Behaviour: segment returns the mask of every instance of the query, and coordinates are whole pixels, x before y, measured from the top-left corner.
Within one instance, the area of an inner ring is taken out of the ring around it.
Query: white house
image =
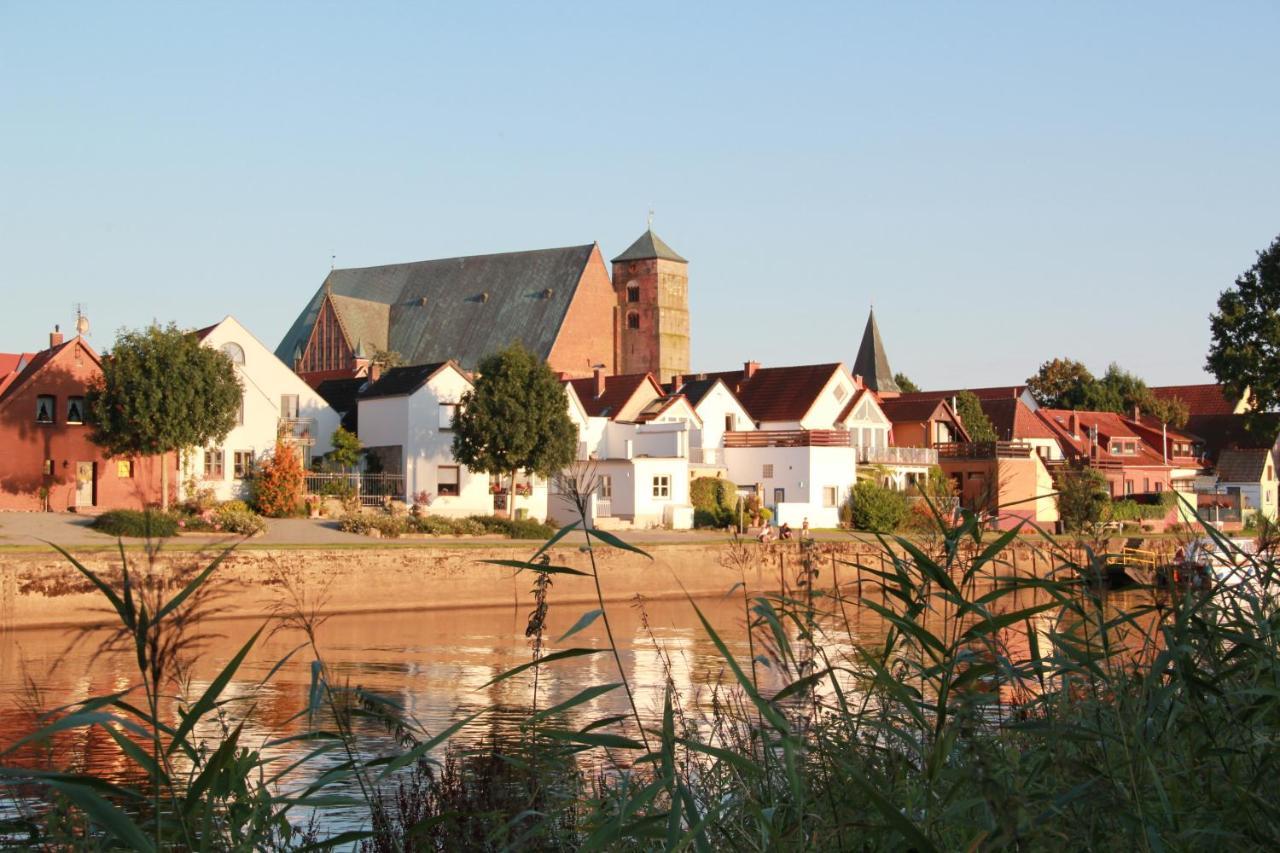
[[[515,496],[507,494],[505,479],[470,470],[456,461],[452,453],[452,424],[459,402],[472,385],[456,363],[451,361],[389,369],[360,393],[358,419],[361,441],[369,455],[378,460],[384,472],[403,474],[405,501],[427,505],[430,513],[454,517],[509,511],[542,520],[547,517],[548,493],[546,479],[517,475]]]
[[[1250,448],[1246,449],[1225,449],[1220,452],[1216,465],[1218,491],[1233,496],[1238,496],[1243,518],[1253,512],[1275,522],[1277,516],[1277,479],[1273,455],[1269,448]]]
[[[855,449],[857,464],[874,467],[881,485],[901,491],[916,483],[926,480],[930,469],[938,463],[938,452],[931,448],[894,446],[891,441],[892,423],[870,389],[864,388],[857,391],[837,420],[837,428],[846,430]]]
[[[211,489],[220,500],[247,497],[248,478],[257,463],[274,449],[278,433],[283,431],[300,453],[304,466],[309,466],[311,459],[331,450],[330,437],[339,425],[339,416],[321,397],[231,315],[220,322],[196,333],[204,345],[221,350],[232,360],[242,387],[243,397],[236,425],[220,445],[201,448],[183,455],[184,478],[198,489]]]
[[[724,435],[728,432],[755,431],[756,425],[750,414],[722,378],[704,377],[678,378],[669,386],[672,392],[678,394],[689,402],[700,423],[694,428],[692,437],[691,463],[697,466],[723,466]]]
[[[773,510],[776,522],[799,526],[807,518],[813,527],[837,527],[840,507],[847,499],[857,475],[856,451],[850,433],[838,423],[860,389],[843,363],[763,368],[755,362],[745,363],[743,370],[707,375],[722,380],[750,416],[756,428],[723,432],[724,460],[730,479],[741,486],[753,486],[764,504]]]
[[[689,499],[691,436],[703,423],[685,397],[667,395],[651,374],[608,376],[599,371],[591,378],[567,381],[571,418],[580,418],[579,462],[573,473],[592,480],[596,490],[589,509],[591,524],[603,527],[669,527],[683,530],[691,527],[693,514]]]

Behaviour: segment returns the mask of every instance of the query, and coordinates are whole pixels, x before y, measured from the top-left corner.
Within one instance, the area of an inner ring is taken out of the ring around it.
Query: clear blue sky
[[[642,232],[648,208],[656,208],[655,230],[689,259],[695,369],[727,368],[750,358],[773,364],[853,359],[872,300],[895,368],[932,387],[1018,382],[1051,356],[1076,356],[1098,371],[1114,360],[1157,383],[1200,381],[1214,299],[1280,231],[1280,3],[542,4],[207,3],[0,3],[0,351],[37,348],[54,322],[70,326],[74,302],[87,303],[95,346],[108,349],[116,328],[169,320],[195,327],[234,313],[272,347],[331,265],[356,266],[598,241],[609,258]]]

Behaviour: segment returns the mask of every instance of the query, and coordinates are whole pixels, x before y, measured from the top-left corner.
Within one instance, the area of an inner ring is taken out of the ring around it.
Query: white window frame
[[[669,500],[671,496],[671,475],[667,474],[654,474],[652,480],[653,499],[658,500]]]
[[[461,467],[457,465],[438,465],[436,469],[437,495],[441,497],[451,497],[460,496],[461,490]],[[452,482],[446,482],[441,475],[447,470],[452,470],[454,474]],[[445,491],[446,487],[451,487],[455,490],[451,493]]]
[[[598,489],[598,497],[603,500],[611,500],[613,491],[612,488],[612,475],[601,475],[599,480]]]

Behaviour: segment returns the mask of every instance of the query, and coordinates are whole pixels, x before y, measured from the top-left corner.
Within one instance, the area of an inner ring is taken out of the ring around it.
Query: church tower
[[[615,370],[619,374],[652,372],[664,385],[677,375],[687,375],[690,371],[690,329],[688,299],[688,262],[656,235],[651,227],[625,251],[613,259],[613,284],[617,301],[615,313]]]

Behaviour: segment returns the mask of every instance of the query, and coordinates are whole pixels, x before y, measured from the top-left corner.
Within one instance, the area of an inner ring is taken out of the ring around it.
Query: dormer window
[[[639,284],[629,284],[626,289],[627,301],[629,303],[639,303],[641,297]]]
[[[54,395],[38,395],[36,402],[36,423],[53,424],[56,401]]]

